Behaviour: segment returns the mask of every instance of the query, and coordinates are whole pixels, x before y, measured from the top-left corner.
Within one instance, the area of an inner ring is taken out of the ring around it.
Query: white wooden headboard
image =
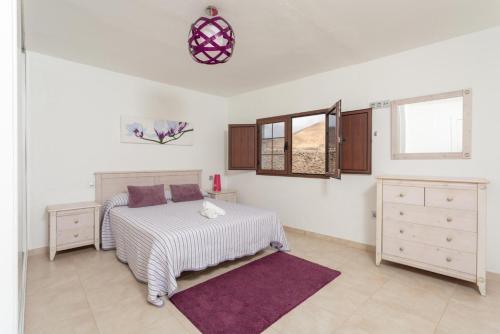
[[[95,202],[102,204],[114,195],[123,192],[127,192],[127,185],[133,185],[138,186],[164,184],[166,190],[168,190],[171,184],[197,184],[201,187],[201,170],[178,170],[174,171],[151,171],[129,172],[95,172]]]

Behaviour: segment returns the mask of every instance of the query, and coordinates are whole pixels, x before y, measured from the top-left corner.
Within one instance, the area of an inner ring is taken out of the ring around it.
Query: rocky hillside
[[[293,134],[292,157],[292,173],[318,174],[325,174],[325,123],[316,123]]]

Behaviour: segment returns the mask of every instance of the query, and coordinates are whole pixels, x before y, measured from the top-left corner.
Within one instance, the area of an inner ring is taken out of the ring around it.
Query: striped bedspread
[[[253,254],[268,247],[272,241],[282,244],[281,250],[289,250],[284,231],[276,213],[238,204],[209,199],[228,213],[215,219],[207,219],[199,214],[203,201],[194,201],[139,208],[127,208],[127,194],[119,194],[105,204],[102,231],[102,249],[116,248],[116,253],[119,260],[128,264],[137,279],[148,284],[148,302],[158,306],[164,305],[161,296],[170,296],[175,293],[177,286],[176,279],[183,271],[200,270],[216,265],[222,262]]]

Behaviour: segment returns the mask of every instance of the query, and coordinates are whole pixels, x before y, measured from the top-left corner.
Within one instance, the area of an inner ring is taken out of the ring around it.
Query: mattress
[[[123,200],[115,200],[105,206],[102,233],[103,249],[116,248],[116,254],[119,260],[128,264],[136,278],[148,284],[148,302],[158,306],[164,305],[161,296],[171,296],[176,292],[177,286],[176,278],[184,271],[194,271],[217,265],[222,262],[253,254],[270,246],[271,242],[284,252],[289,249],[283,228],[276,213],[244,205],[212,199],[208,200],[227,211],[225,215],[210,220],[198,214],[204,200],[178,203],[170,202],[166,204],[141,208],[128,208]]]

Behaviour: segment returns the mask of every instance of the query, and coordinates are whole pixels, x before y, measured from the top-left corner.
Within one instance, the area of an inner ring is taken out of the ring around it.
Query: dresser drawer
[[[83,227],[89,227],[87,226],[93,227],[94,223],[94,209],[83,209],[81,210],[74,210],[65,212],[61,212],[58,214],[56,219],[57,231],[62,231],[76,229]]]
[[[426,264],[474,275],[476,274],[476,256],[474,253],[462,252],[435,246],[430,246],[425,244],[391,237],[384,234],[382,246],[383,253],[409,260],[415,261]]]
[[[462,210],[439,208],[411,205],[391,203],[383,203],[383,220],[389,220],[416,223],[420,224],[466,231],[475,232],[477,231],[477,212],[469,210]]]
[[[436,188],[425,188],[425,205],[429,207],[449,208],[465,210],[477,211],[477,191],[470,189],[458,189]]]
[[[87,242],[92,243],[94,242],[94,225],[90,226],[84,226],[77,228],[62,230],[57,232],[57,246],[61,246],[71,244]]]
[[[441,228],[417,224],[387,220],[383,230],[384,236],[413,241],[435,246],[466,252],[473,253],[477,253],[477,247],[476,243],[477,239],[477,234],[472,232]]]
[[[424,205],[424,187],[405,186],[389,185],[384,185],[383,190],[383,202],[396,203],[408,204],[419,205]]]

